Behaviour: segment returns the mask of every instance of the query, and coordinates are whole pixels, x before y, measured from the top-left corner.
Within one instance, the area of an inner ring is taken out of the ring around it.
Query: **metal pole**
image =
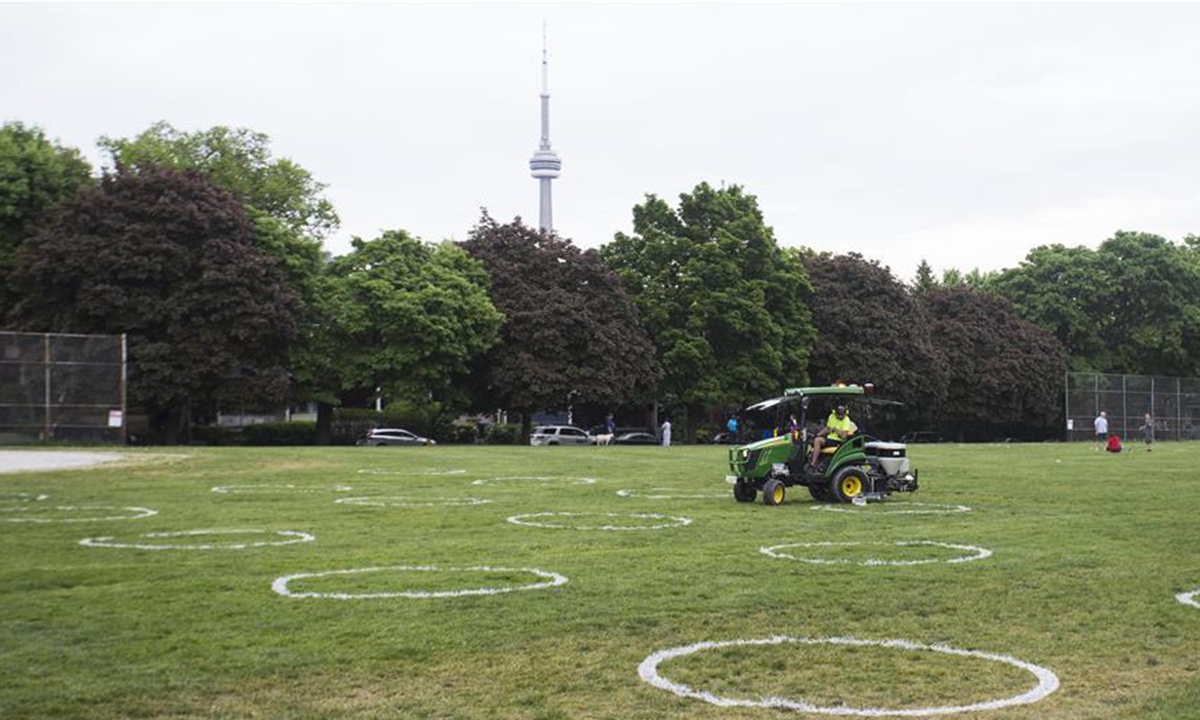
[[[121,336],[121,358],[120,381],[121,417],[120,436],[120,440],[123,445],[127,443],[127,425],[128,421],[127,410],[127,335],[123,333]]]
[[[1064,410],[1065,414],[1064,419],[1064,426],[1065,440],[1069,442],[1072,438],[1071,435],[1070,424],[1071,420],[1070,413],[1069,395],[1070,379],[1070,373],[1064,370]]]
[[[1151,401],[1150,412],[1152,417],[1156,418],[1157,416],[1155,405],[1155,377],[1151,375]]]
[[[1127,384],[1126,386],[1127,376],[1122,373],[1122,436],[1128,441],[1127,404]]]
[[[48,441],[52,439],[51,405],[51,369],[50,336],[47,334],[43,334],[44,366],[44,407],[43,430],[43,440]]]
[[[1176,379],[1177,391],[1176,411],[1177,415],[1175,428],[1176,440],[1182,440],[1182,411],[1181,388],[1181,378],[1177,377]]]

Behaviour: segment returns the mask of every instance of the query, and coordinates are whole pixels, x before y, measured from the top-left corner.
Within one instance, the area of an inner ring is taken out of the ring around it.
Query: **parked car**
[[[535,427],[530,437],[530,446],[571,445],[586,445],[590,443],[590,437],[585,431],[577,427],[560,425],[542,426]]]
[[[738,440],[735,434],[723,431],[714,434],[710,441],[713,444],[737,444]]]
[[[655,435],[644,432],[631,432],[617,435],[613,440],[614,444],[623,445],[655,445],[659,442]]]
[[[429,446],[436,445],[435,441],[403,429],[389,428],[381,428],[368,431],[356,444],[360,446],[387,446],[391,445],[402,446]]]

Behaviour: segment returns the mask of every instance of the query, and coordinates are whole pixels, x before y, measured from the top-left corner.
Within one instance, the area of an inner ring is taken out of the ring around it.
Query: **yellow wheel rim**
[[[781,504],[784,498],[784,487],[781,485],[775,487],[773,493],[773,500],[775,504]]]
[[[857,476],[848,476],[843,479],[841,483],[842,494],[847,497],[853,498],[862,493],[862,482]]]

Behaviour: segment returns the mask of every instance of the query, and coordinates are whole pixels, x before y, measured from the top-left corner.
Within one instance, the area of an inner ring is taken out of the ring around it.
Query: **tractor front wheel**
[[[784,501],[786,492],[784,484],[778,480],[773,479],[768,481],[764,484],[763,491],[763,503],[768,506],[780,506]]]
[[[830,491],[834,500],[841,503],[850,503],[866,491],[868,479],[866,473],[856,467],[847,467],[838,471],[831,482]]]
[[[733,492],[735,499],[739,502],[746,503],[753,502],[757,496],[757,491],[753,484],[749,482],[743,482],[739,481],[733,485]]]

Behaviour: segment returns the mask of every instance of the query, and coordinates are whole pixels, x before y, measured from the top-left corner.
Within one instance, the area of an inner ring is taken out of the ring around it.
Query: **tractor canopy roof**
[[[775,407],[784,402],[793,402],[809,396],[837,397],[835,396],[852,397],[869,395],[873,387],[869,386],[849,385],[834,385],[830,386],[821,386],[790,388],[786,389],[783,396],[762,401],[746,408],[743,412],[765,411]]]

